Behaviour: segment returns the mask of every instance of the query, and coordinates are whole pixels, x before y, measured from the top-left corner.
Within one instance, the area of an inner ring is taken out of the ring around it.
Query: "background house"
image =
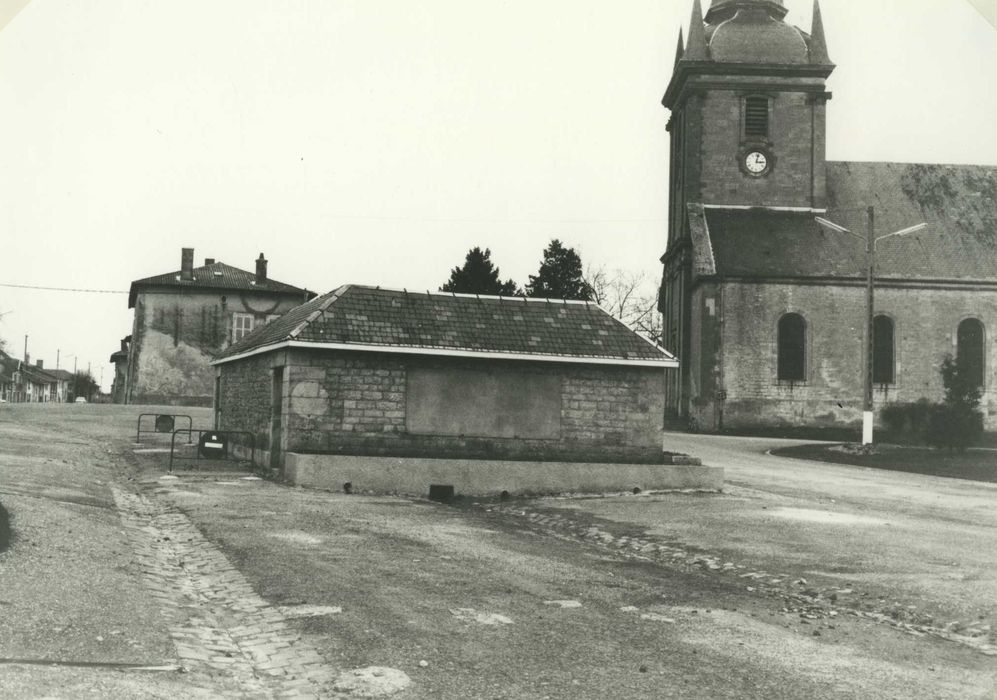
[[[269,454],[272,467],[281,468],[290,453],[341,455],[535,461],[662,463],[663,382],[666,368],[676,367],[675,359],[592,303],[406,291],[347,285],[303,305],[224,351],[215,362],[218,378],[216,423],[219,429],[249,431]]]
[[[6,401],[14,403],[32,402],[36,403],[59,402],[67,401],[71,374],[63,370],[45,370],[43,360],[37,360],[34,365],[12,357],[0,351],[0,396]]]
[[[43,388],[37,395],[42,402],[67,402],[69,398],[73,376],[70,372],[60,369],[45,369],[43,360],[36,360],[34,365],[26,366],[27,372],[38,385]]]
[[[926,221],[926,231],[879,242],[877,250],[873,370],[877,408],[890,401],[940,400],[944,391],[938,368],[946,354],[964,359],[982,388],[987,427],[997,429],[997,353],[993,353],[997,313],[997,167],[825,161],[826,80],[833,71],[817,2],[810,34],[784,23],[785,7],[770,0],[713,0],[704,18],[696,0],[687,43],[680,42],[674,70],[662,103],[670,110],[671,157],[668,240],[660,298],[666,345],[683,364],[666,382],[668,415],[706,429],[752,426],[851,426],[861,421],[866,360],[864,350],[867,207],[875,206],[875,234],[882,235]],[[814,219],[818,216],[832,220],[859,236],[825,230]]]
[[[18,386],[20,378],[16,373],[20,365],[20,361],[11,357],[0,349],[0,398],[8,402],[14,402],[18,400],[20,390]]]
[[[268,278],[266,258],[260,253],[254,274],[208,258],[201,267],[193,267],[193,248],[183,248],[180,270],[135,281],[130,286],[129,307],[135,309],[133,327],[127,349],[127,363],[121,368],[121,355],[115,354],[116,380],[122,388],[115,392],[117,400],[130,403],[196,405],[212,405],[214,373],[209,364],[215,355],[259,326],[267,324],[289,310],[314,297],[314,293]]]
[[[127,385],[129,349],[129,345],[131,341],[131,335],[121,339],[119,350],[111,354],[109,360],[114,366],[114,377],[112,381],[111,396],[112,403],[124,403]]]

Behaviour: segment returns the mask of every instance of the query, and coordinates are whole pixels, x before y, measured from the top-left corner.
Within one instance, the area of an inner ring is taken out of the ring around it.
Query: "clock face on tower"
[[[744,156],[744,167],[751,175],[761,175],[766,173],[769,168],[769,160],[765,152],[757,151],[751,151]]]

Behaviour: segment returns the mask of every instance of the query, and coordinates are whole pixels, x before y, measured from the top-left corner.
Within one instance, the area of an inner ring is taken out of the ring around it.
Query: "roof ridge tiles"
[[[311,314],[288,333],[287,338],[292,340],[298,337],[298,335],[316,319],[323,314],[328,307],[337,300],[352,286],[348,284],[340,287],[330,293],[327,299],[320,303],[316,309]]]
[[[424,290],[427,296],[437,296],[447,298],[461,298],[478,299],[484,301],[505,301],[514,302],[524,301],[532,303],[542,303],[556,300],[538,297],[529,297],[521,295],[492,295],[476,293],[463,293],[457,292]],[[347,286],[359,289],[366,289],[376,291],[423,295],[421,291],[417,292],[406,288],[394,288],[382,286],[351,284]],[[567,299],[555,299],[559,301],[563,301],[568,304],[593,305],[591,301]]]

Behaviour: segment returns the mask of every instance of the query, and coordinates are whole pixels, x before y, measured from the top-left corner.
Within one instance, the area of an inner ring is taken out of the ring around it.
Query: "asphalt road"
[[[0,560],[0,697],[314,697],[351,696],[344,676],[397,687],[394,698],[994,698],[997,674],[991,630],[995,567],[994,488],[988,485],[785,460],[764,454],[779,441],[669,435],[668,446],[728,468],[728,486],[723,494],[666,494],[443,505],[413,499],[306,491],[230,473],[186,473],[164,480],[165,454],[132,445],[136,407],[32,407],[0,414],[0,497],[11,514],[12,543]]]
[[[901,597],[949,620],[978,618],[997,622],[997,484],[978,482],[776,457],[766,454],[769,450],[795,441],[669,434],[665,442],[725,468],[726,494],[709,508],[690,511],[682,524],[669,530],[688,538],[690,543],[751,560],[765,561],[792,568],[801,575],[821,576],[875,587],[877,595]]]

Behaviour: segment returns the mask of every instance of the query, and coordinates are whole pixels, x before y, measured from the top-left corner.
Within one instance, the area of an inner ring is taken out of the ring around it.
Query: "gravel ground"
[[[915,521],[934,499],[925,487],[890,482],[839,509],[813,495],[815,474],[780,475],[763,466],[732,468],[733,493],[711,496],[686,494],[443,505],[405,498],[306,491],[229,473],[181,472],[176,479],[162,479],[163,453],[133,451],[135,407],[36,407],[0,413],[1,498],[11,514],[14,540],[0,559],[0,697],[176,697],[180,696],[287,697],[322,685],[326,698],[358,679],[400,683],[396,698],[832,698],[990,698],[997,682],[994,659],[971,645],[857,614],[827,596],[854,577],[868,595],[894,590],[901,578],[891,546],[875,552],[880,564],[858,552],[894,510]],[[930,527],[902,531],[946,547],[980,514],[954,513],[950,500],[936,504],[935,522],[951,522],[950,533],[931,540]],[[68,661],[184,665],[189,673],[67,666]],[[990,595],[991,555],[978,555],[980,589],[964,595],[973,610]],[[315,681],[273,666],[303,659],[313,653]],[[947,610],[962,603],[945,586],[926,589]],[[198,647],[223,643],[232,651],[198,664]],[[766,456],[740,443],[729,452],[746,463]],[[813,511],[851,517],[850,525],[813,521]],[[809,599],[806,591],[815,570],[831,573]],[[62,666],[42,666],[10,662],[25,658],[61,660]],[[989,538],[990,526],[982,523],[968,535]],[[988,493],[964,503],[992,504]],[[894,495],[917,491],[914,503]],[[772,584],[776,574],[799,578]],[[916,584],[920,567],[907,566]]]
[[[78,697],[81,693],[126,697],[166,697],[144,689],[145,682],[123,676],[112,668],[97,670],[68,666],[57,669],[36,665],[40,662],[161,665],[174,663],[174,650],[153,602],[138,579],[134,556],[121,531],[121,524],[107,484],[121,475],[120,464],[107,445],[91,437],[101,432],[100,421],[91,425],[94,407],[83,407],[87,415],[71,414],[61,405],[58,412],[29,407],[16,413],[7,404],[0,413],[0,496],[11,518],[12,539],[8,550],[0,555],[0,660],[0,695],[7,697]],[[12,667],[10,659],[30,662]]]

